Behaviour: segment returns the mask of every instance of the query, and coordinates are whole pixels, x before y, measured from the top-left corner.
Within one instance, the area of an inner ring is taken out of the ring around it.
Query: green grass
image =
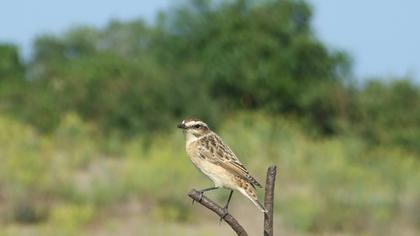
[[[0,203],[0,235],[19,235],[27,233],[37,235],[94,235],[100,232],[113,232],[131,236],[130,229],[146,227],[142,232],[154,235],[177,232],[181,235],[204,235],[195,231],[205,229],[209,232],[217,232],[227,226],[205,225],[218,220],[189,201],[185,194],[193,187],[209,187],[212,183],[197,172],[186,156],[182,133],[174,127],[173,132],[157,135],[150,139],[141,135],[127,141],[116,136],[102,137],[93,124],[83,123],[75,114],[68,114],[54,133],[47,135],[40,135],[30,127],[6,118],[0,117]],[[232,148],[251,172],[262,182],[265,178],[265,169],[275,163],[278,167],[277,188],[275,201],[276,227],[289,234],[326,234],[343,233],[353,235],[380,235],[392,232],[407,235],[419,233],[420,217],[420,158],[407,151],[387,146],[368,146],[360,137],[348,136],[325,138],[308,137],[298,123],[285,118],[246,113],[236,115],[225,121],[217,131]],[[251,203],[238,195],[233,198],[237,202],[231,210],[246,208],[252,214],[240,217],[243,222],[252,222],[256,214]],[[223,202],[226,191],[210,195]],[[253,232],[260,226],[251,224],[246,226]],[[134,203],[139,204],[138,209],[126,206]],[[132,219],[126,226],[121,219]]]

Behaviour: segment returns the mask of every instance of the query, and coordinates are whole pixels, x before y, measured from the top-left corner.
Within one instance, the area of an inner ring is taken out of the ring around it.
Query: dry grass
[[[219,225],[217,216],[211,214],[198,205],[192,205],[186,194],[191,189],[211,186],[211,182],[195,170],[185,155],[182,133],[163,134],[145,142],[145,136],[127,140],[113,140],[102,137],[89,125],[70,114],[63,122],[57,132],[49,136],[38,135],[32,128],[0,117],[0,157],[3,164],[0,169],[0,236],[19,235],[228,235],[233,233],[225,224]],[[298,124],[276,117],[269,118],[261,114],[239,114],[225,122],[218,131],[252,173],[263,183],[267,166],[274,164],[278,165],[278,172],[275,204],[276,209],[275,231],[285,235],[413,235],[420,233],[420,191],[417,186],[420,175],[420,158],[411,153],[391,147],[369,147],[359,137],[338,137],[319,139],[307,137]],[[262,215],[250,202],[239,194],[234,194],[231,212],[253,236],[262,233]],[[229,192],[221,190],[208,195],[212,198],[223,203]]]

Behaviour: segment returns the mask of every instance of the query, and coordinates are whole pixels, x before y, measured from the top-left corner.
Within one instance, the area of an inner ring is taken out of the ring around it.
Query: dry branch
[[[267,171],[267,175],[265,189],[265,196],[264,205],[267,211],[268,212],[264,214],[264,236],[273,236],[273,217],[274,195],[275,184],[276,172],[276,166],[270,166]]]
[[[225,215],[225,213],[224,209],[214,202],[205,196],[203,194],[201,197],[201,193],[195,190],[193,190],[187,195],[190,197],[194,200],[198,202],[221,217],[225,217],[223,219],[225,220],[227,224],[229,224],[232,229],[236,232],[238,236],[246,236],[248,235],[246,231],[244,229],[233,216],[228,213]]]

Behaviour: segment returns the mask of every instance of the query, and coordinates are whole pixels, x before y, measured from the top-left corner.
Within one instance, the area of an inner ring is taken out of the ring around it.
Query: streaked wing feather
[[[199,145],[200,153],[201,156],[211,162],[222,167],[228,171],[236,175],[252,184],[257,186],[262,187],[260,183],[256,179],[251,176],[246,168],[242,164],[230,148],[226,145],[223,142],[217,135],[211,135],[201,139],[202,145]]]

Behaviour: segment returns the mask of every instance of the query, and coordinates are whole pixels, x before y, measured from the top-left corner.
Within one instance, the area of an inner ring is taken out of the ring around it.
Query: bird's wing
[[[242,164],[230,148],[226,145],[223,142],[217,135],[210,135],[200,139],[201,145],[199,145],[199,152],[201,157],[213,163],[222,167],[228,171],[256,186],[262,187],[260,183],[256,179],[251,176],[246,168]]]

